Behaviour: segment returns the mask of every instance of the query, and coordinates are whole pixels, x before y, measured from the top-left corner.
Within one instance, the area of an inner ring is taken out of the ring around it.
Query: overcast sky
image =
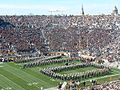
[[[115,4],[117,7],[119,11],[120,9],[120,0],[0,0],[0,15],[27,15],[31,13],[32,14],[37,15],[35,14],[39,15],[43,15],[42,14],[46,15],[51,14],[51,11],[53,11],[52,14],[72,14],[77,15],[81,14],[81,11],[82,3],[84,8],[85,14],[93,14],[91,15],[100,14],[110,14],[114,8]]]

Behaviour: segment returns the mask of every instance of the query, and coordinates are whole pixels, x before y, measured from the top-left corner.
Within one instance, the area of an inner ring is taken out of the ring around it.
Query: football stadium
[[[51,0],[51,3],[47,0],[43,1],[34,1],[37,3],[47,3],[48,6],[40,6],[44,9],[54,8],[56,10],[47,10],[48,13],[42,12],[39,11],[39,14],[34,14],[36,11],[32,12],[32,8],[35,9],[41,7],[33,7],[37,5],[30,0],[32,6],[30,7],[32,13],[26,14],[25,8],[29,6],[29,2],[22,0],[18,2],[14,0],[10,0],[11,2],[2,1],[0,5],[1,14],[0,17],[0,90],[120,90],[120,18],[118,1],[108,0],[109,1],[97,0],[86,1],[80,0],[76,0],[80,6],[79,12],[76,16],[74,10],[71,9],[71,13],[73,11],[73,13],[69,14],[61,9],[64,8],[59,8],[60,10],[54,7],[54,3],[57,7],[64,5],[70,4],[71,8],[78,7],[74,5],[75,1],[62,0],[60,1]],[[102,13],[98,13],[102,6],[106,11],[108,7],[110,13],[104,14],[104,10],[101,9]],[[85,5],[89,4],[94,3],[93,7],[89,7]],[[92,11],[96,14],[87,14],[87,11]],[[108,3],[105,9],[103,3]],[[113,7],[109,7],[109,3],[115,6]],[[25,7],[22,3],[27,3]],[[14,10],[17,14],[12,14]],[[49,8],[49,4],[52,5]],[[58,2],[60,4],[57,6]],[[16,3],[16,8],[14,7]],[[17,10],[21,9],[21,11]]]

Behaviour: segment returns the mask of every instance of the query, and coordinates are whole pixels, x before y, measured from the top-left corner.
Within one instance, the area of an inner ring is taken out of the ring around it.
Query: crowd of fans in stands
[[[83,89],[80,85],[81,82],[78,81],[74,82],[76,81],[64,82],[62,85],[62,83],[58,84],[57,90],[120,90],[120,80],[114,81],[100,85],[98,85],[96,80],[92,80],[92,82],[91,80],[92,86],[84,88]],[[85,82],[83,82],[83,84],[85,87],[87,83]],[[65,83],[65,86],[64,84]]]
[[[87,90],[120,90],[120,81],[119,80],[117,81],[111,82],[106,84],[100,85],[95,86],[90,89],[89,87]],[[85,88],[85,90],[86,90],[86,89]]]
[[[120,57],[120,29],[120,15],[98,15],[90,16],[92,15],[78,16],[51,16],[53,15],[49,16],[44,15],[40,16],[36,15],[37,16],[0,16],[0,18],[5,21],[3,22],[8,22],[13,26],[9,27],[9,24],[7,28],[3,26],[1,27],[0,25],[0,30],[1,38],[2,38],[9,44],[13,45],[16,49],[17,52],[27,52],[29,51],[34,52],[36,48],[42,52],[46,52],[48,50],[46,46],[48,45],[50,48],[50,50],[59,50],[72,51],[79,51],[80,49],[84,49],[89,51],[92,55],[97,56],[101,56],[102,54],[106,55],[101,57],[105,58],[114,59],[112,58],[119,59]],[[115,45],[113,46],[111,48],[111,45]]]

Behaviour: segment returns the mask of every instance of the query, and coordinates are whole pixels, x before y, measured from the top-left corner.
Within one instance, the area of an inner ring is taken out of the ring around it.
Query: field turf
[[[5,63],[0,65],[3,67],[0,67],[0,88],[3,88],[3,90],[7,90],[9,86],[11,88],[13,89],[11,90],[40,90],[41,86],[45,88],[48,88],[53,87],[57,85],[57,81],[52,81],[54,80],[40,73],[38,68],[36,67],[37,68],[27,69],[20,69],[22,68],[18,65],[13,63]]]
[[[56,64],[54,64],[43,66],[31,68],[22,69],[20,64],[12,63],[12,62],[10,63],[0,63],[0,90],[40,90],[41,86],[42,87],[45,89],[50,90],[49,88],[56,87],[59,82],[62,82],[59,80],[55,80],[45,75],[44,75],[38,71],[42,69],[42,68],[49,67],[53,67],[57,66],[64,65],[64,63]],[[106,76],[102,76],[93,78],[91,79],[96,79],[100,82],[98,83],[103,83],[107,81],[110,81],[118,79],[120,76],[120,70],[116,69],[112,69],[111,74]],[[71,72],[76,73],[79,71],[90,70],[95,68],[93,67],[89,68],[89,67],[82,70],[81,68],[81,70],[77,69],[72,71],[72,70],[70,71],[65,72],[67,73],[73,73]],[[91,78],[89,79],[87,79],[86,82],[88,82],[88,85],[92,85],[89,82]],[[82,87],[82,82],[81,85]]]

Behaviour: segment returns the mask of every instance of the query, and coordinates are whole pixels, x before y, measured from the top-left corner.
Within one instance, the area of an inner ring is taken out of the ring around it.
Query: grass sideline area
[[[59,80],[56,80],[55,78],[55,80],[39,72],[39,70],[40,70],[47,67],[53,67],[65,65],[65,63],[55,64],[48,65],[37,67],[32,68],[22,69],[20,64],[12,63],[12,62],[10,63],[0,63],[0,90],[40,90],[41,87],[45,88],[43,89],[47,89],[49,90],[49,88],[56,87],[59,82],[63,82]],[[85,80],[87,85],[85,86],[87,86],[91,85],[90,80],[95,79],[99,82],[97,83],[103,83],[111,81],[116,80],[120,77],[120,70],[116,69],[112,69],[111,74],[109,75],[103,76],[92,78],[87,79]],[[70,73],[75,72],[75,70],[73,71],[67,72]],[[81,86],[83,86],[82,80],[81,82]],[[80,70],[76,70],[77,73]],[[91,68],[87,68],[87,70],[89,69]],[[74,62],[77,63],[79,62]]]

